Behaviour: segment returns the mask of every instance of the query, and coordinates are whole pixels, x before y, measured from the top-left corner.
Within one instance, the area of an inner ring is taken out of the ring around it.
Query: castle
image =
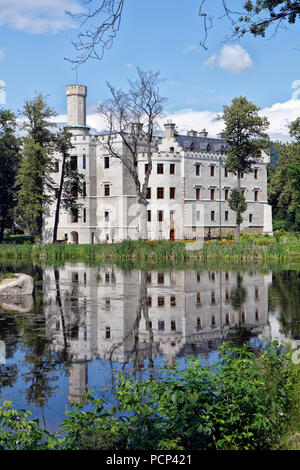
[[[169,122],[165,123],[165,136],[154,136],[154,151],[152,157],[153,166],[149,181],[147,215],[148,240],[202,239],[208,235],[212,237],[235,232],[235,221],[236,215],[230,208],[228,202],[230,191],[237,186],[236,175],[226,170],[226,140],[220,135],[216,138],[210,138],[206,130],[200,132],[190,131],[185,135],[177,135],[174,123]],[[119,242],[125,240],[136,240],[140,238],[137,198],[134,182],[126,167],[118,159],[110,157],[105,149],[106,134],[93,135],[86,123],[86,108],[87,86],[71,85],[66,87],[67,103],[67,123],[72,133],[72,163],[85,177],[85,194],[80,200],[82,205],[79,213],[61,211],[60,215],[57,240],[69,243],[91,244],[106,242]],[[242,231],[249,233],[272,233],[272,210],[267,201],[267,167],[270,160],[266,153],[262,152],[261,160],[254,165],[252,173],[242,175],[241,187],[247,203],[247,210],[243,215]],[[44,242],[52,242],[55,203],[48,208],[44,224]],[[145,142],[141,133],[139,143],[139,166],[140,180],[143,181],[147,161]],[[114,138],[114,145],[121,151],[125,151],[121,137],[116,134]],[[57,170],[55,180],[59,185],[61,155],[56,154]]]

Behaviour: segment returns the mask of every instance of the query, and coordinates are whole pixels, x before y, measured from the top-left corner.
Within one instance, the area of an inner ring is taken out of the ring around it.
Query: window
[[[211,221],[215,221],[215,211],[211,211]]]
[[[111,305],[110,299],[105,299],[105,307],[106,309],[110,309],[110,303]]]
[[[176,296],[171,296],[170,299],[170,306],[176,306]]]
[[[256,309],[255,314],[255,320],[258,321],[259,321],[259,311],[260,310]]]
[[[253,214],[249,214],[249,223],[252,223],[253,221]]]
[[[164,284],[164,273],[158,273],[158,275],[157,280],[158,284]]]
[[[211,200],[215,200],[216,198],[216,189],[212,188],[210,191],[211,196]]]
[[[78,190],[76,186],[73,186],[71,192],[72,198],[77,198],[78,196]]]
[[[226,167],[225,166],[224,173],[224,177],[226,177],[227,179],[228,175],[228,171]]]
[[[108,339],[112,336],[111,335],[110,327],[106,327],[105,332],[105,338]]]
[[[176,189],[175,187],[171,187],[170,190],[170,199],[175,199],[176,197]]]
[[[255,300],[259,300],[260,298],[260,291],[258,287],[255,287]]]
[[[175,211],[170,211],[170,222],[173,222],[175,219]]]
[[[104,195],[106,196],[110,196],[110,186],[109,184],[105,184],[104,187]]]
[[[211,324],[213,327],[216,325],[216,319],[215,315],[212,315]]]
[[[203,305],[202,304],[202,295],[201,293],[197,293],[197,306]]]
[[[78,221],[78,209],[73,209],[71,212],[71,222],[73,223],[77,223]]]
[[[152,276],[151,272],[147,272],[147,283],[150,284],[152,283]]]
[[[84,153],[82,157],[83,157],[83,169],[86,169],[86,156]]]
[[[160,331],[164,331],[165,327],[165,325],[164,321],[158,321],[158,330]]]
[[[170,164],[170,174],[175,174],[175,164]]]
[[[215,167],[216,166],[212,165],[210,167],[210,176],[213,176],[211,177],[215,176]]]
[[[78,167],[77,156],[71,156],[71,168],[72,170],[76,170]]]
[[[149,168],[149,164],[147,162],[144,166],[144,170],[145,174],[147,173]]]
[[[257,202],[259,201],[259,192],[260,191],[256,190],[254,192],[254,201]]]
[[[55,161],[55,169],[54,167],[55,172],[59,172],[59,161]]]
[[[87,194],[86,189],[86,182],[83,182],[83,197],[86,197]]]
[[[151,222],[151,210],[148,210],[147,213],[147,218],[148,222]]]
[[[230,190],[229,189],[225,189],[225,200],[228,201],[229,200],[229,196]]]
[[[105,222],[109,222],[109,211],[105,211],[104,214],[104,218]]]
[[[225,221],[228,221],[229,219],[229,211],[225,211]]]
[[[160,187],[158,188],[157,189],[157,199],[164,199],[164,188]]]
[[[214,305],[216,304],[216,293],[217,292],[213,291],[211,293],[211,304]]]
[[[258,169],[254,169],[254,179],[256,179],[257,181],[258,177]]]
[[[83,211],[83,222],[86,223],[86,208],[84,208]]]
[[[197,275],[197,282],[198,284],[201,280],[201,277],[200,273],[197,273],[196,277]]]
[[[147,188],[147,192],[146,199],[151,199],[151,188]]]
[[[242,179],[245,177],[245,173],[243,172],[242,171],[240,175]]]
[[[163,222],[163,211],[158,211],[157,214],[157,221],[159,222]]]
[[[170,147],[170,152],[173,153],[174,151],[174,147]]]
[[[176,331],[176,321],[175,320],[171,320],[171,331]]]
[[[208,144],[206,150],[207,152],[211,152],[211,146],[212,145]]]
[[[201,319],[202,318],[198,317],[197,318],[196,330],[198,331],[202,329],[202,324]]]
[[[165,304],[165,297],[163,296],[158,296],[157,303],[158,307],[163,307]]]
[[[157,164],[157,174],[163,174],[164,172],[164,165],[162,164]]]
[[[201,172],[201,168],[200,164],[196,164],[196,176],[200,176]]]
[[[105,273],[105,283],[109,283],[110,281],[110,274],[109,273]]]
[[[147,301],[147,303],[148,307],[152,307],[152,297],[148,296]]]
[[[196,200],[201,200],[201,192],[202,194],[201,188],[197,187],[199,188],[196,188]]]
[[[109,157],[104,157],[104,168],[106,169],[110,168],[110,161]]]

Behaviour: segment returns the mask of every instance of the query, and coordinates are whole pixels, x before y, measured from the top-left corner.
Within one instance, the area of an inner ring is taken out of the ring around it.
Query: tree
[[[42,238],[43,218],[46,204],[53,200],[54,184],[51,175],[55,170],[53,158],[53,152],[54,134],[52,130],[56,125],[48,120],[56,114],[48,105],[45,97],[41,93],[32,99],[25,102],[23,113],[25,118],[23,129],[27,134],[23,140],[23,148],[19,171],[16,180],[16,198],[17,204],[16,211],[20,224],[26,228],[34,237],[38,236],[41,241]]]
[[[119,30],[126,0],[85,0],[91,7],[78,14],[67,13],[73,18],[80,21],[80,31],[77,36],[77,40],[72,43],[78,55],[72,59],[68,59],[77,67],[91,58],[96,59],[102,59],[105,50],[110,49]],[[264,37],[273,24],[276,32],[287,24],[294,24],[300,16],[300,7],[299,0],[240,0],[240,7],[237,7],[237,0],[218,0],[223,13],[222,17],[227,17],[232,27],[232,33],[229,39],[240,39],[247,34],[251,34],[256,37]],[[209,30],[212,29],[215,18],[205,7],[213,2],[206,0],[199,0],[199,15],[203,20],[204,36],[200,43],[205,49]],[[96,27],[94,24],[96,19]],[[220,19],[220,14],[217,19]]]
[[[138,76],[137,80],[133,82],[129,81],[129,89],[126,93],[122,90],[117,90],[108,83],[108,86],[111,93],[111,98],[99,105],[98,112],[105,120],[108,132],[106,140],[103,145],[109,156],[118,159],[125,166],[132,178],[134,183],[139,209],[140,238],[145,240],[148,236],[147,227],[147,192],[149,179],[152,169],[152,154],[156,147],[153,138],[153,134],[158,117],[162,114],[163,105],[167,99],[160,96],[159,87],[161,80],[159,76],[159,71],[155,73],[151,71],[145,72],[137,68],[138,72]],[[139,155],[142,151],[145,152],[147,159],[147,169],[142,179],[139,173]],[[114,138],[116,134],[120,136],[122,144],[121,148],[116,146]]]
[[[227,169],[234,172],[237,176],[237,189],[232,191],[230,203],[232,209],[236,211],[237,215],[236,224],[236,240],[239,241],[240,237],[240,225],[242,221],[241,213],[246,209],[244,198],[241,193],[241,177],[242,173],[252,172],[252,166],[256,161],[260,159],[262,150],[266,144],[267,138],[265,132],[269,125],[268,121],[266,117],[260,117],[258,113],[259,109],[244,97],[233,98],[231,106],[224,106],[222,118],[225,123],[225,131],[224,136],[228,144],[226,164]]]
[[[5,227],[11,226],[13,222],[13,210],[15,205],[14,196],[14,187],[19,161],[20,142],[19,141],[15,134],[16,130],[16,117],[10,110],[1,109],[0,112],[0,242],[2,244]]]
[[[295,137],[295,141],[283,144],[279,143],[275,143],[278,153],[278,158],[276,167],[271,167],[269,177],[268,192],[269,202],[272,206],[273,210],[274,227],[287,229],[300,230],[300,117],[295,120],[289,126],[291,137]]]
[[[238,40],[247,34],[251,34],[255,37],[264,37],[271,26],[274,25],[275,30],[273,34],[276,34],[279,28],[283,28],[288,24],[295,24],[296,20],[300,17],[300,7],[299,0],[242,0],[240,7],[240,11],[236,11],[237,4],[231,0],[220,0],[221,7],[224,11],[224,15],[229,19],[232,29],[232,35],[228,38]],[[208,0],[202,0],[199,10],[199,16],[203,18],[203,25],[205,33],[201,45],[206,49],[206,42],[208,35],[208,31],[213,28],[214,17],[206,12],[205,8],[208,3]]]
[[[67,127],[65,127],[55,135],[55,150],[61,155],[61,166],[59,186],[57,190],[56,208],[55,211],[53,235],[53,243],[57,242],[57,233],[59,221],[59,216],[61,207],[65,210],[78,211],[82,204],[78,203],[78,196],[84,196],[84,176],[78,172],[77,168],[74,167],[71,160],[70,150],[74,148],[71,142],[72,135]]]

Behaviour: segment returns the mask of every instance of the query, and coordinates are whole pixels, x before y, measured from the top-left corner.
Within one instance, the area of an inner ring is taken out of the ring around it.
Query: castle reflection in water
[[[202,354],[204,358],[226,340],[229,331],[236,327],[243,327],[251,331],[252,335],[271,336],[268,318],[268,288],[272,281],[272,273],[266,275],[230,272],[158,271],[145,272],[139,271],[125,272],[115,267],[90,268],[83,264],[67,265],[58,270],[45,268],[44,273],[45,310],[48,332],[51,336],[51,343],[56,351],[67,351],[71,358],[72,365],[69,370],[69,402],[78,401],[85,391],[88,380],[86,363],[96,359],[101,359],[124,364],[131,363],[135,369],[143,368],[145,360],[150,368],[156,356],[163,355],[171,366],[176,358],[194,354]]]

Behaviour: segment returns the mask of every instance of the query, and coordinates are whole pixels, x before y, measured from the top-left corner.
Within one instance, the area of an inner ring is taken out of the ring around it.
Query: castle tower
[[[86,127],[86,107],[87,87],[80,85],[70,85],[66,87],[67,105],[67,122],[68,126],[73,127]]]

